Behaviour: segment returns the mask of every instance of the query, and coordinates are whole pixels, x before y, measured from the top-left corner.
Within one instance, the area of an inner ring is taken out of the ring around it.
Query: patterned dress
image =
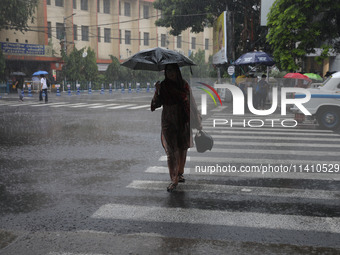
[[[179,88],[178,84],[167,79],[161,82],[159,96],[156,92],[151,103],[151,109],[154,109],[163,106],[161,121],[161,138],[162,144],[168,156],[178,151],[184,151],[193,146],[192,133],[192,128],[201,128],[201,116],[197,109],[197,107],[190,88],[187,82],[184,81],[184,88]]]

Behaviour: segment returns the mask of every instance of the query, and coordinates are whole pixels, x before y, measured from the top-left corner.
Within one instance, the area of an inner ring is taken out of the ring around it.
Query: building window
[[[196,37],[192,37],[192,42],[191,47],[192,49],[196,49]]]
[[[55,0],[55,6],[63,7],[64,5],[64,1],[62,0]]]
[[[126,2],[124,2],[124,15],[130,17],[131,15],[130,3]]]
[[[98,42],[101,42],[101,31],[100,27],[97,27],[97,34]]]
[[[119,42],[121,45],[122,41],[122,32],[123,31],[119,30]]]
[[[97,0],[97,11],[99,14],[100,10],[100,0]]]
[[[143,17],[144,19],[148,19],[149,17],[149,6],[147,5],[143,5]]]
[[[121,15],[121,1],[119,1],[119,15]]]
[[[78,40],[77,25],[73,25],[73,37],[74,41],[77,41]]]
[[[86,10],[87,12],[88,8],[88,0],[81,0],[81,10]]]
[[[177,48],[182,48],[182,37],[181,36],[177,36]]]
[[[127,30],[125,30],[125,44],[129,45],[130,43],[131,45],[131,31]]]
[[[145,32],[144,33],[144,45],[147,46],[149,45],[149,33]]]
[[[161,34],[161,47],[166,47],[166,34]]]
[[[205,39],[205,50],[209,50],[209,39]]]
[[[103,4],[104,6],[103,5],[104,9],[104,13],[109,14],[110,14],[110,0],[104,0]]]
[[[104,42],[109,43],[111,42],[111,29],[109,28],[104,28]]]
[[[52,38],[51,22],[47,22],[48,34],[48,38]]]
[[[65,32],[64,28],[64,24],[62,23],[56,23],[56,35],[57,39],[64,39],[64,30]]]
[[[51,0],[46,0],[46,4],[49,5],[51,5]]]
[[[89,41],[89,27],[87,26],[81,26],[82,36],[82,41]]]
[[[73,0],[73,9],[76,9],[77,7],[77,0]]]

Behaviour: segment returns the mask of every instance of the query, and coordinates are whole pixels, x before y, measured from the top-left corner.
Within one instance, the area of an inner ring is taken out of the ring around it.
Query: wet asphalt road
[[[199,154],[193,150],[189,152],[190,159],[187,164],[187,182],[171,195],[165,191],[169,182],[163,148],[160,143],[160,110],[152,113],[147,108],[153,94],[145,93],[68,96],[57,97],[51,94],[49,105],[39,104],[35,95],[20,105],[14,97],[0,99],[0,254],[226,254],[302,254],[319,253],[336,254],[340,252],[340,232],[339,173],[298,173],[289,175],[233,174],[194,174],[194,168],[231,162],[234,167],[259,163],[285,164],[289,162],[334,163],[340,163],[339,132],[323,132],[311,123],[293,130],[293,140],[285,141],[286,134],[279,126],[271,136],[272,144],[261,147],[265,138],[257,137],[262,131],[251,133],[241,133],[248,130],[239,129],[236,133],[228,134],[229,130],[213,131],[211,124],[212,118],[222,118],[225,111],[211,111],[205,118],[204,126],[215,136],[215,151]],[[319,154],[315,153],[314,140],[320,144]],[[242,150],[252,150],[244,154]]]

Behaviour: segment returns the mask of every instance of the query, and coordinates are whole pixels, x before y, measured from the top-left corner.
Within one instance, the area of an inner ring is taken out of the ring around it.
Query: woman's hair
[[[165,78],[168,79],[167,74],[167,70],[169,66],[173,67],[176,70],[177,82],[180,87],[180,88],[184,88],[184,84],[185,84],[180,70],[178,64],[167,64],[165,67]]]
[[[46,76],[44,74],[40,74],[40,77],[44,78]]]

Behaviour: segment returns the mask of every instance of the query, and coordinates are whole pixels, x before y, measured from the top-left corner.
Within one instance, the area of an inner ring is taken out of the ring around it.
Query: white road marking
[[[282,197],[293,198],[323,199],[324,200],[337,200],[340,195],[340,192],[336,191],[317,190],[285,188],[269,187],[245,186],[222,185],[216,184],[207,184],[201,183],[191,182],[191,184],[186,183],[184,188],[185,192],[194,191],[192,192],[211,193],[234,194],[242,195],[244,190],[250,191],[251,193],[246,195],[253,196]],[[135,180],[129,184],[127,188],[139,189],[156,190],[164,190],[167,185],[169,184],[168,181],[155,181]],[[178,186],[178,190],[181,188]]]
[[[141,105],[128,108],[126,109],[132,110],[139,109],[143,108],[150,107],[150,104],[146,104],[148,105]]]
[[[119,105],[117,104],[113,104],[115,103],[111,104],[100,105],[88,107],[86,108],[94,109],[107,107],[112,106]],[[93,105],[92,103],[91,105]]]
[[[111,107],[106,108],[108,109],[117,109],[126,108],[131,106],[135,106],[135,104],[128,104],[124,105],[122,105]]]
[[[191,156],[187,157],[187,161],[193,162],[204,163],[212,163],[217,164],[215,163],[234,164],[249,164],[253,165],[256,164],[261,165],[259,164],[266,165],[264,164],[281,165],[290,166],[292,163],[292,167],[295,165],[301,165],[312,164],[316,165],[323,164],[339,164],[339,160],[335,159],[335,160],[324,159],[326,160],[319,159],[321,160],[313,160],[291,159],[277,159],[257,158],[253,158],[221,157],[201,157]],[[162,156],[158,161],[167,161],[167,156]]]
[[[100,207],[91,217],[97,219],[114,219],[147,222],[173,223],[202,224],[218,226],[228,226],[247,227],[259,229],[281,229],[301,231],[310,231],[330,233],[340,233],[340,221],[338,217],[319,217],[292,215],[273,214],[246,212],[232,212],[220,210],[211,210],[191,208],[170,208],[151,206],[128,205],[120,204],[107,204]]]
[[[281,173],[269,172],[265,173],[259,172],[221,172],[215,171],[207,172],[204,168],[200,168],[200,166],[197,166],[197,170],[194,168],[188,168],[190,167],[184,169],[184,175],[196,175],[200,176],[204,175],[211,176],[232,177],[255,178],[259,178],[282,179],[299,179],[322,180],[340,180],[340,175],[335,173],[334,174],[326,173],[314,173],[302,172]],[[168,167],[158,166],[154,166],[147,168],[146,173],[153,173],[164,174],[169,175]]]

